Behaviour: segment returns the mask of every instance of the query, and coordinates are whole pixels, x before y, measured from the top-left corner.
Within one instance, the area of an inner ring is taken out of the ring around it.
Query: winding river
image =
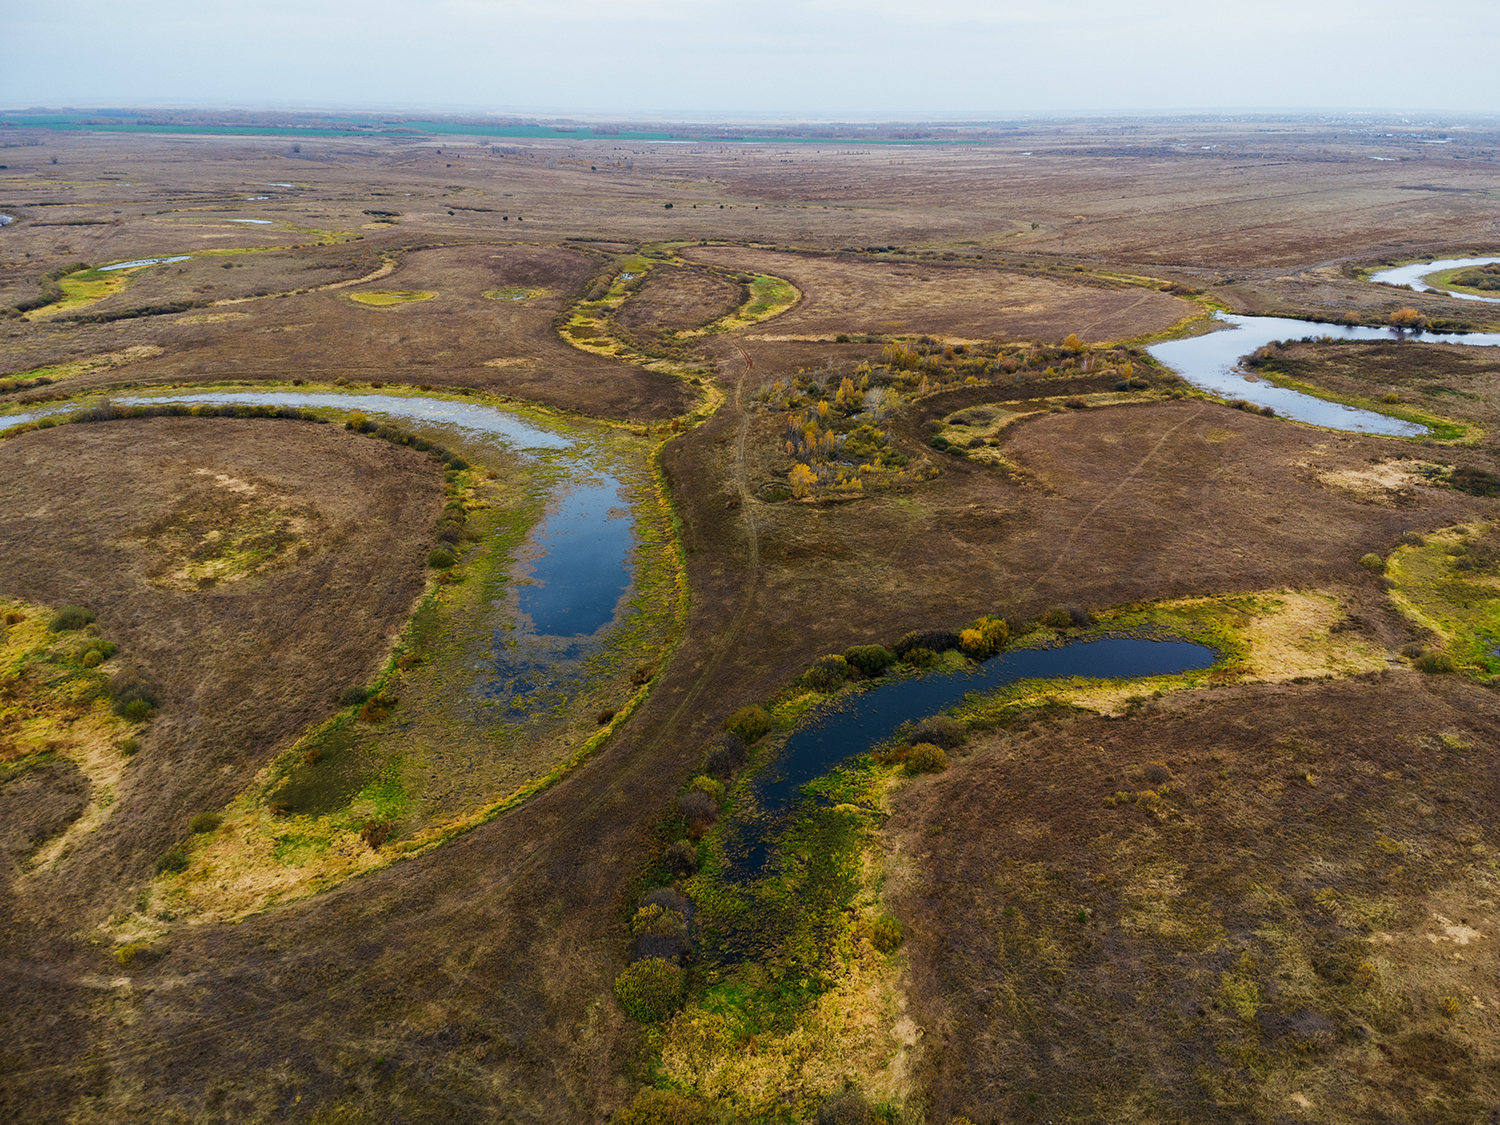
[[[1446,271],[1500,263],[1500,257],[1478,257],[1474,258],[1445,259],[1409,264],[1376,272],[1369,277],[1370,282],[1392,286],[1410,286],[1413,290],[1421,292],[1438,292],[1456,299],[1494,303],[1500,303],[1500,296],[1490,297],[1437,287],[1427,283],[1426,278],[1434,274]]]
[[[1256,317],[1216,313],[1213,318],[1228,327],[1204,335],[1152,345],[1146,351],[1191,384],[1221,397],[1244,399],[1260,406],[1269,406],[1282,416],[1327,428],[1402,437],[1419,436],[1427,432],[1426,427],[1376,412],[1354,408],[1274,385],[1239,371],[1240,360],[1275,340],[1329,337],[1347,340],[1415,341],[1480,346],[1500,346],[1500,333],[1412,333],[1393,328],[1337,325],[1290,318]]]

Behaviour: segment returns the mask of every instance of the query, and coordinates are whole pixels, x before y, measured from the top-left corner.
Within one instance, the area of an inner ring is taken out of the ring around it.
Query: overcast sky
[[[545,111],[700,118],[717,113],[814,117],[984,115],[1246,108],[1360,108],[1481,114],[1500,112],[1500,84],[1493,79],[1500,40],[1500,0],[1247,0],[1236,5],[1180,0],[659,0],[247,0],[234,4],[181,0],[71,0],[67,3],[15,3],[0,22],[0,107],[208,104]]]

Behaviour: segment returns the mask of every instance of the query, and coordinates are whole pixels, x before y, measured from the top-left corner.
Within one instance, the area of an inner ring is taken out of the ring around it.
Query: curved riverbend
[[[1490,297],[1437,287],[1427,283],[1425,279],[1437,273],[1453,270],[1500,263],[1500,257],[1491,257],[1448,259],[1414,263],[1379,271],[1371,275],[1369,280],[1375,283],[1398,287],[1406,285],[1419,292],[1436,292],[1458,299],[1500,304],[1500,297]]]
[[[778,760],[764,771],[753,788],[758,817],[734,827],[730,846],[738,868],[749,876],[761,871],[770,857],[772,837],[804,786],[851,757],[867,752],[873,745],[892,736],[903,723],[919,720],[957,705],[970,693],[991,691],[1024,680],[1065,678],[1118,679],[1172,674],[1211,667],[1218,655],[1210,648],[1191,642],[1114,637],[1047,648],[1009,650],[969,670],[905,678],[848,696],[791,733]]]
[[[1195,386],[1226,398],[1241,398],[1261,406],[1270,406],[1281,416],[1331,429],[1405,437],[1422,436],[1427,427],[1372,411],[1354,408],[1254,379],[1236,369],[1243,357],[1276,340],[1322,337],[1347,340],[1414,340],[1475,346],[1500,346],[1500,333],[1406,333],[1398,329],[1328,324],[1290,318],[1244,316],[1216,313],[1213,319],[1227,325],[1227,329],[1150,346],[1147,352]]]

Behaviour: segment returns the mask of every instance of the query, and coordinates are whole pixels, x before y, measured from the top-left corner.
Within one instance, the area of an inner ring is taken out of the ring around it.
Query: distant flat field
[[[1060,340],[1071,332],[1088,341],[1119,339],[1163,330],[1197,311],[1193,304],[1160,292],[1135,286],[1096,287],[1015,272],[964,266],[888,263],[763,251],[739,247],[690,247],[683,252],[690,259],[786,277],[802,291],[803,299],[787,313],[750,330],[750,336],[831,336],[839,333],[924,334],[947,337]]]

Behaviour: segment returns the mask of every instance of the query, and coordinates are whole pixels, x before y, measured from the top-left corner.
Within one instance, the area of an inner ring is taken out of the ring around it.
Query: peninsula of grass
[[[1423,277],[1423,281],[1434,288],[1500,299],[1500,262],[1486,265],[1468,267],[1439,271]]]
[[[422,290],[376,290],[346,294],[350,300],[363,305],[375,307],[388,307],[430,300],[437,296],[437,292]]]
[[[1500,673],[1500,532],[1487,523],[1446,528],[1400,546],[1386,559],[1385,574],[1394,583],[1391,599],[1410,618],[1439,637],[1446,652],[1459,668],[1487,679]]]

